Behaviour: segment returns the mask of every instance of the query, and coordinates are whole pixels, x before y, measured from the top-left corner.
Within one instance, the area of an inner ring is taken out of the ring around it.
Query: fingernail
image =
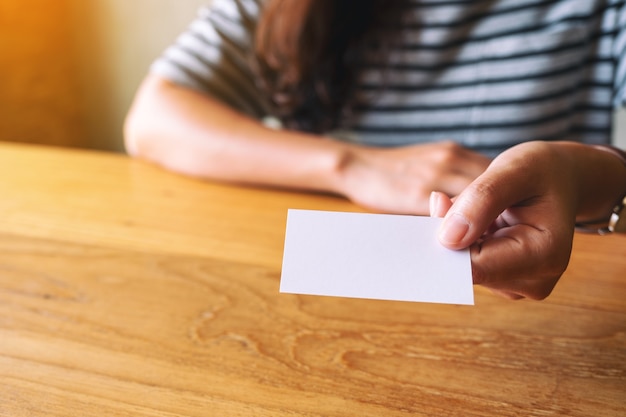
[[[436,217],[437,209],[439,205],[439,201],[440,197],[438,193],[434,191],[432,191],[430,195],[429,202],[430,217]]]
[[[454,213],[446,218],[443,223],[439,235],[439,239],[442,243],[449,244],[456,244],[460,242],[467,233],[469,229],[469,224],[465,218],[465,217],[458,213]]]

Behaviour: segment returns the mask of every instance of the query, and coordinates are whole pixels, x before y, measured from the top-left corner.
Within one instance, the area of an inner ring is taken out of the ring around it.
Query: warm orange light
[[[9,140],[63,144],[74,144],[78,137],[77,108],[77,88],[76,88],[69,8],[71,0],[1,0],[0,5],[0,103],[0,140]]]

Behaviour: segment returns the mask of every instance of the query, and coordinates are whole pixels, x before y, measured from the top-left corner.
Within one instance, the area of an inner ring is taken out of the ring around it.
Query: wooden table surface
[[[335,197],[220,185],[181,177],[120,155],[34,146],[1,144],[0,149],[0,416],[563,416],[626,416],[626,237],[577,235],[569,269],[547,301],[507,301],[477,287],[475,307],[290,295],[278,293],[287,208],[359,211],[357,207]]]

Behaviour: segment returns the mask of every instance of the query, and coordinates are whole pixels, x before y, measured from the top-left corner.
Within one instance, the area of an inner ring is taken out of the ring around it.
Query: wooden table
[[[626,416],[626,238],[577,235],[570,267],[553,293],[546,301],[507,301],[477,287],[475,307],[289,295],[278,292],[287,208],[359,211],[358,207],[334,197],[220,185],[184,178],[120,155],[30,146],[2,144],[0,148],[0,416],[591,416]]]

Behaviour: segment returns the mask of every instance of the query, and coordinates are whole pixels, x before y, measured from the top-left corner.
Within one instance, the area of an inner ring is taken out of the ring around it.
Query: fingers
[[[450,196],[456,196],[487,168],[489,159],[481,155],[463,148],[459,144],[446,143],[442,144],[434,143],[382,149],[359,148],[343,167],[341,192],[357,204],[376,211],[425,215],[429,210],[429,195],[432,190],[438,190]]]
[[[441,191],[451,196],[457,195],[469,185],[474,180],[485,171],[491,161],[489,158],[475,151],[470,150],[454,142],[444,142],[431,145],[430,165],[429,169],[430,173],[425,173],[425,177],[430,185],[434,186],[435,190]],[[428,176],[435,177],[429,179]]]
[[[452,249],[460,249],[468,247],[480,237],[498,217],[507,208],[522,204],[542,194],[542,180],[537,170],[526,170],[522,167],[525,161],[510,161],[511,158],[504,157],[493,162],[485,172],[461,192],[447,213],[439,233],[439,240],[445,246]]]
[[[467,177],[475,178],[482,174],[489,165],[491,161],[491,159],[477,152],[461,147],[460,155],[465,163],[456,165],[458,173]]]
[[[483,170],[471,176],[454,172],[450,172],[440,177],[436,184],[434,184],[436,190],[444,193],[448,196],[457,196],[471,184],[484,170]]]
[[[529,225],[520,224],[501,229],[483,239],[480,243],[473,245],[471,250],[472,268],[474,283],[488,288],[508,298],[514,299],[522,297],[538,300],[543,299],[548,296],[567,267],[571,250],[571,235],[559,233],[549,229],[541,230]]]
[[[437,217],[441,218],[445,216],[445,215],[452,205],[452,200],[446,195],[442,193],[437,191],[433,191],[430,195],[429,205],[431,217]]]

